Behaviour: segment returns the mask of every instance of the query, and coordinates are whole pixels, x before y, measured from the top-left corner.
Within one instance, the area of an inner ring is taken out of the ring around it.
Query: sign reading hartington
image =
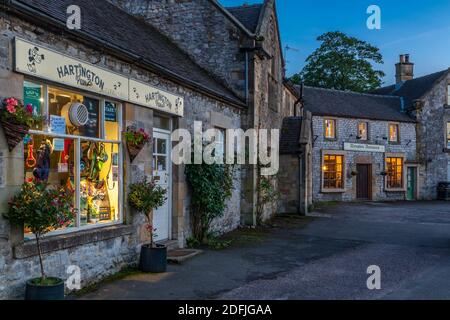
[[[128,78],[113,72],[65,55],[18,38],[15,38],[15,71],[62,84],[118,99],[127,101],[180,116],[183,116],[184,108],[184,101],[182,97],[174,95],[159,89],[137,81]]]
[[[385,146],[379,145],[360,144],[352,143],[344,143],[344,150],[349,151],[371,152],[374,152],[385,153]]]

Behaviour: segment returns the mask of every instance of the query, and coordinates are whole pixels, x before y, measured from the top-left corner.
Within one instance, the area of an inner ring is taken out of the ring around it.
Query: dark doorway
[[[357,164],[357,179],[356,183],[357,195],[357,199],[360,200],[371,200],[371,165],[367,164]]]

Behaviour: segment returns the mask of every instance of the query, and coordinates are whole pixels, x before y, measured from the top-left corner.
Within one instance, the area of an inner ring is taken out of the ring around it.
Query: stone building
[[[309,87],[304,86],[302,102],[305,110],[312,113],[311,137],[312,149],[312,197],[314,202],[326,201],[385,200],[413,200],[422,198],[421,189],[422,169],[416,157],[416,121],[402,111],[402,100],[397,97],[373,95]]]
[[[395,96],[401,98],[405,109],[417,122],[417,159],[424,168],[421,187],[422,191],[422,198],[430,200],[437,198],[437,187],[439,182],[450,181],[450,69],[445,70],[414,79],[414,65],[410,60],[409,55],[401,55],[400,60],[396,65],[396,84],[376,90],[374,93],[378,94]]]
[[[247,109],[242,118],[243,123],[242,127],[246,129],[280,129],[284,118],[294,116],[299,102],[297,94],[285,81],[284,63],[275,0],[266,0],[261,4],[224,8],[215,0],[162,1],[158,0],[108,0],[125,10],[139,17],[156,28],[176,43],[194,60],[214,77],[222,82],[247,104]],[[261,177],[258,166],[247,166],[242,169],[242,181],[243,195],[241,205],[243,223],[255,224],[258,219],[265,220],[275,213],[276,201],[265,205],[263,210],[258,210],[258,187]],[[278,188],[278,178],[270,178],[274,189]]]
[[[177,14],[172,1],[148,1],[146,7],[169,14],[165,20],[142,21],[106,1],[71,0],[43,1],[0,1],[0,97],[18,97],[32,106],[35,112],[43,114],[47,120],[32,130],[26,142],[19,144],[12,152],[8,151],[3,132],[0,133],[0,210],[5,212],[8,201],[24,181],[34,175],[32,159],[40,145],[49,139],[55,147],[51,159],[49,182],[57,186],[64,184],[73,187],[76,195],[74,204],[79,210],[78,216],[70,227],[50,233],[43,243],[47,273],[65,279],[68,265],[78,265],[81,269],[83,287],[136,262],[140,247],[147,240],[142,217],[133,214],[127,204],[128,185],[147,176],[168,189],[168,202],[155,212],[154,224],[158,231],[158,240],[172,247],[183,247],[190,232],[190,197],[183,166],[174,166],[170,160],[172,144],[170,133],[179,128],[194,129],[194,121],[202,121],[204,131],[209,128],[225,129],[272,128],[279,129],[283,118],[294,115],[299,101],[295,90],[284,81],[283,63],[274,1],[267,1],[262,5],[227,10],[214,1],[182,1],[177,7],[192,11]],[[0,216],[0,298],[18,297],[23,293],[24,281],[39,275],[39,265],[36,251],[28,230],[12,227]],[[221,233],[233,230],[243,223],[256,223],[258,192],[259,166],[246,166],[237,170],[233,193],[224,216],[213,222],[213,229]],[[134,161],[130,161],[122,134],[130,126],[143,129],[152,134],[155,143],[144,148]],[[76,125],[66,116],[77,102],[87,106],[90,122],[84,125]],[[82,25],[80,30],[67,30],[67,6],[76,4],[82,9]],[[93,180],[88,166],[93,149],[105,155],[101,168]],[[182,41],[191,34],[177,34],[180,29],[198,32],[194,49]],[[276,203],[267,205],[261,219],[269,218]],[[190,6],[200,6],[203,16],[199,16]],[[182,25],[172,25],[182,17]],[[272,182],[276,188],[277,181],[275,177]],[[206,34],[196,30],[209,30]]]

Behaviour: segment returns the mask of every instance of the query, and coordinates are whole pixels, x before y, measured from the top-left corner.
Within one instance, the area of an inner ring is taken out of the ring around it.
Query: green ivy
[[[233,176],[234,169],[232,165],[207,164],[203,163],[198,165],[194,164],[187,165],[185,170],[187,181],[192,191],[191,204],[191,209],[193,233],[193,237],[200,243],[204,243],[212,222],[216,218],[222,216],[226,208],[226,202],[232,195],[233,185],[234,181]]]

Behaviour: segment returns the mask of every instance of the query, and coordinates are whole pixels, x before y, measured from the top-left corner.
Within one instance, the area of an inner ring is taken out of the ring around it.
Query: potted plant
[[[140,256],[140,268],[142,272],[161,273],[166,272],[167,266],[167,246],[155,244],[154,240],[156,235],[155,233],[156,229],[153,228],[153,210],[158,208],[165,204],[167,191],[161,187],[156,185],[153,181],[149,182],[146,179],[141,182],[135,183],[130,186],[129,200],[130,206],[138,212],[144,215],[146,219],[146,229],[150,238],[150,243],[142,245]]]
[[[41,277],[27,281],[25,297],[28,300],[64,300],[64,280],[54,277],[48,277],[45,272],[43,261],[43,255],[41,245],[41,240],[43,236],[52,230],[62,228],[68,225],[72,222],[75,215],[75,210],[73,204],[73,193],[67,191],[63,189],[56,189],[48,187],[45,183],[27,182],[22,185],[21,190],[9,203],[9,210],[4,216],[14,225],[24,227],[32,232],[35,235],[37,251],[39,258]]]
[[[142,128],[138,130],[134,127],[130,125],[124,135],[125,136],[125,140],[130,157],[131,162],[135,161],[134,160],[147,143],[149,143],[151,139],[150,135]]]
[[[2,100],[0,104],[0,119],[8,145],[10,153],[24,138],[28,133],[31,127],[43,117],[35,115],[34,109],[31,104],[24,106],[21,101],[13,97],[10,97]]]

